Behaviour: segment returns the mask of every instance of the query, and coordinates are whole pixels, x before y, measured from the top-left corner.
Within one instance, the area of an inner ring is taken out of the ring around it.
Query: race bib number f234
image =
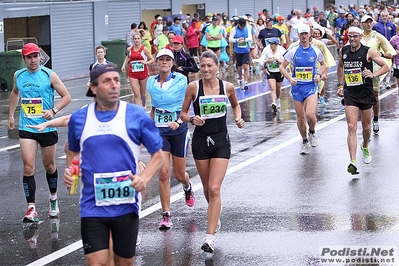
[[[200,96],[199,101],[200,113],[201,117],[210,118],[215,118],[222,117],[226,114],[227,108],[227,97],[224,95],[209,95],[204,96]]]

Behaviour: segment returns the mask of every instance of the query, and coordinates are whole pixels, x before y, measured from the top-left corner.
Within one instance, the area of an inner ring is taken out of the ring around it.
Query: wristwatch
[[[189,122],[193,125],[194,125],[194,121],[192,120],[194,120],[194,116],[191,116]]]
[[[52,110],[54,113],[55,114],[59,112],[59,110],[55,107],[53,107]]]

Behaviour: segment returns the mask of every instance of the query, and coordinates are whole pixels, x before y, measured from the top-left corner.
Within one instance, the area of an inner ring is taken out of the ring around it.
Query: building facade
[[[7,51],[18,45],[18,39],[24,40],[27,38],[36,39],[38,44],[50,57],[50,66],[63,79],[87,75],[89,64],[95,60],[94,47],[104,41],[119,39],[125,39],[126,32],[130,29],[130,23],[145,21],[148,27],[153,20],[155,13],[164,16],[174,14],[192,14],[197,11],[202,15],[209,13],[216,13],[227,12],[230,17],[234,15],[252,14],[256,18],[258,12],[266,9],[285,16],[289,14],[292,9],[300,9],[304,12],[307,7],[311,8],[315,6],[320,10],[324,9],[325,0],[307,0],[303,1],[289,0],[282,1],[274,0],[220,0],[216,1],[212,0],[102,0],[79,1],[69,0],[4,0],[0,5],[0,52]]]

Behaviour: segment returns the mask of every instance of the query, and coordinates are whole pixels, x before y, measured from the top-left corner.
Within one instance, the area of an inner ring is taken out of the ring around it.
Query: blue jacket
[[[384,24],[381,19],[373,26],[373,28],[372,29],[378,32],[387,38],[388,41],[394,36],[396,35],[396,28],[394,24],[392,22],[388,21],[388,22]]]

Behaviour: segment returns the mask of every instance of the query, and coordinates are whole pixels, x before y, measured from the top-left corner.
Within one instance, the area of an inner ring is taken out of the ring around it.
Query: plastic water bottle
[[[73,181],[71,188],[68,190],[70,195],[75,195],[77,194],[77,190],[79,183],[79,176],[80,170],[79,159],[78,157],[74,157],[72,161],[72,163],[70,167],[70,171],[72,175]]]

